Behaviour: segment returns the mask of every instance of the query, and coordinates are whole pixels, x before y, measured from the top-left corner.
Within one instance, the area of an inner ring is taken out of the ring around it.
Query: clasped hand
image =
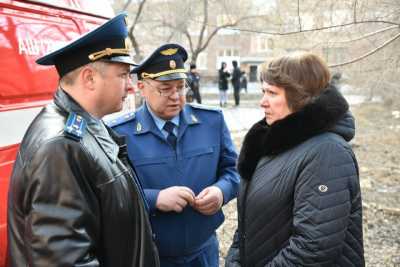
[[[216,213],[221,207],[223,203],[223,195],[221,189],[216,186],[210,186],[203,189],[196,197],[193,191],[189,188],[184,186],[173,186],[160,191],[157,199],[156,206],[158,210],[165,211],[171,211],[180,212],[188,205],[192,206],[196,210],[205,215],[211,215]]]

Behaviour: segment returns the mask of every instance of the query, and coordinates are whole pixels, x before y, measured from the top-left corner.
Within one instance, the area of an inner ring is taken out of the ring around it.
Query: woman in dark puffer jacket
[[[238,168],[242,178],[238,201],[238,227],[226,260],[226,266],[232,267],[277,266],[364,266],[362,227],[362,208],[357,161],[348,142],[354,137],[354,120],[348,109],[347,102],[334,86],[329,84],[330,74],[326,64],[315,54],[300,52],[278,58],[270,62],[261,73],[263,96],[260,103],[265,112],[265,118],[254,125],[246,135],[239,158]]]

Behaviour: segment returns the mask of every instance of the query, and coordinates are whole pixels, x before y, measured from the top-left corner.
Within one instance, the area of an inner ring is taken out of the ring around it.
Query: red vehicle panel
[[[78,0],[28,1],[6,1],[0,0],[0,123],[1,127],[0,136],[0,267],[5,265],[6,245],[6,228],[7,198],[9,179],[19,145],[25,131],[36,114],[40,111],[40,107],[49,102],[57,86],[58,78],[56,71],[52,67],[40,66],[35,63],[36,59],[56,48],[65,44],[80,35],[103,23],[107,19],[113,15],[113,11],[110,5],[105,1]]]

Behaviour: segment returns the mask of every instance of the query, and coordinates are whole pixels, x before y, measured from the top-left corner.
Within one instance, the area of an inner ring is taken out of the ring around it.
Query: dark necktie
[[[175,150],[176,146],[177,138],[174,134],[173,131],[175,126],[172,122],[168,121],[167,121],[164,126],[163,128],[168,134],[167,139],[167,141]]]

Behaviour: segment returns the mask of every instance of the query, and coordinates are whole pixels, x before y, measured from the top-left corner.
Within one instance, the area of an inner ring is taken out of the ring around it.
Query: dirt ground
[[[352,107],[351,110],[356,119],[356,136],[352,143],[359,165],[363,201],[364,245],[365,250],[366,266],[400,266],[400,117],[399,108],[388,107],[382,103],[366,103]],[[224,258],[232,240],[232,236],[236,228],[236,200],[223,207],[226,218],[224,223],[218,230],[218,235],[220,242],[220,264],[224,267]],[[235,139],[236,146],[240,148],[244,133]]]

